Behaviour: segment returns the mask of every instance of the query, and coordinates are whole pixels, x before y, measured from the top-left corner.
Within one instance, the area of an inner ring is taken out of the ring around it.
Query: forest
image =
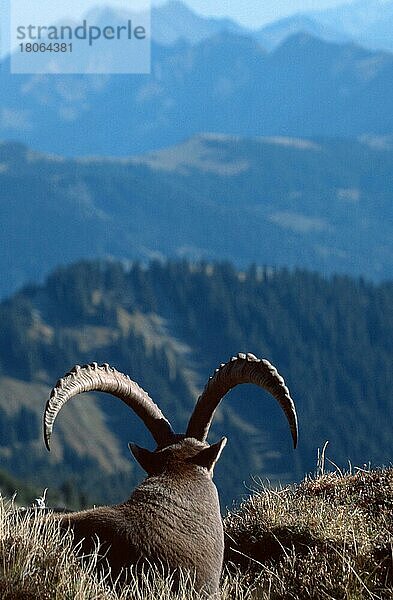
[[[53,456],[46,455],[41,438],[41,416],[50,387],[76,363],[109,362],[136,380],[158,403],[177,431],[182,432],[198,395],[216,367],[238,352],[250,352],[270,360],[284,377],[296,403],[300,426],[299,448],[293,452],[285,418],[270,396],[250,386],[241,386],[225,398],[210,435],[211,442],[226,434],[229,440],[215,475],[225,506],[247,494],[255,483],[250,477],[285,483],[300,480],[305,473],[314,471],[318,450],[329,440],[328,457],[341,468],[355,465],[387,466],[393,453],[390,394],[393,383],[393,283],[387,282],[378,284],[344,276],[323,277],[310,271],[264,268],[253,265],[242,271],[227,263],[173,261],[125,264],[114,261],[85,261],[55,270],[42,285],[27,286],[0,305],[0,455],[3,468],[34,485],[56,487],[77,486],[86,502],[123,499],[141,475],[126,454],[128,440],[153,446],[138,420],[118,401],[95,395],[86,399],[75,399],[63,412],[56,425]]]

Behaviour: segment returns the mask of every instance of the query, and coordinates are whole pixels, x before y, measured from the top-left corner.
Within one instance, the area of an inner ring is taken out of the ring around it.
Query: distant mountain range
[[[347,36],[353,41],[366,47],[378,49],[393,50],[393,4],[392,0],[357,0],[327,10],[310,13],[310,16],[323,27],[335,29],[338,32]]]
[[[373,49],[393,51],[392,25],[393,21],[393,0],[355,0],[327,9],[300,12],[281,18],[255,29],[248,28],[229,18],[205,17],[192,10],[189,6],[180,0],[170,0],[158,6],[151,6],[151,31],[153,42],[159,45],[169,46],[184,41],[191,44],[195,44],[221,33],[231,33],[254,39],[266,50],[272,50],[282,43],[289,36],[298,33],[305,33],[329,41],[341,43],[345,42],[352,43]],[[130,12],[113,4],[108,0],[106,5],[97,6],[87,12],[86,17],[89,21],[104,25],[114,22],[120,17],[125,19],[133,16]],[[9,43],[5,30],[3,52]]]
[[[342,276],[327,280],[309,272],[251,268],[238,271],[228,264],[174,262],[153,262],[145,269],[135,263],[130,270],[116,262],[82,262],[53,272],[42,286],[31,285],[0,304],[0,461],[2,468],[40,488],[53,489],[72,479],[78,492],[87,494],[92,502],[124,500],[141,474],[126,449],[129,440],[153,448],[153,441],[139,420],[119,400],[93,394],[75,399],[64,408],[55,425],[51,455],[46,452],[42,439],[42,413],[51,386],[76,363],[107,362],[127,373],[152,395],[178,432],[183,431],[197,397],[213,370],[235,353],[250,351],[261,357],[268,357],[285,377],[297,406],[300,428],[299,448],[293,452],[287,423],[277,403],[254,386],[240,386],[225,398],[215,418],[209,440],[214,441],[227,434],[229,442],[214,474],[225,506],[246,493],[251,476],[267,478],[272,482],[298,480],[316,467],[317,449],[330,442],[327,456],[341,467],[360,466],[371,461],[373,466],[390,463],[393,450],[391,430],[393,371],[393,283],[374,285]]]
[[[306,267],[325,273],[337,272],[362,275],[376,280],[393,277],[393,239],[390,231],[393,218],[393,142],[386,138],[372,138],[361,141],[277,137],[252,139],[229,136],[205,134],[161,151],[125,159],[68,159],[36,153],[19,144],[0,144],[0,220],[2,228],[2,251],[0,255],[0,291],[3,296],[27,281],[35,281],[59,264],[69,263],[78,259],[110,256],[128,260],[158,257],[178,257],[232,260],[238,265],[258,264]]]
[[[225,32],[236,33],[242,35],[250,35],[250,31],[234,21],[230,19],[222,18],[207,18],[200,15],[193,11],[185,4],[178,0],[171,0],[159,6],[153,6],[151,14],[152,38],[157,44],[170,45],[183,40],[194,44],[220,33]]]
[[[223,31],[239,34],[256,39],[265,49],[270,50],[275,48],[291,35],[298,33],[306,33],[328,41],[339,42],[352,42],[371,49],[393,50],[393,0],[357,0],[324,10],[299,13],[275,21],[255,30],[248,29],[229,19],[218,19],[202,17],[178,0],[170,0],[166,3],[152,9],[152,37],[157,43],[168,45],[183,39],[191,43],[196,43]]]
[[[332,25],[324,24],[317,19],[311,14],[305,14],[299,13],[273,22],[256,31],[252,32],[252,36],[267,50],[273,50],[285,41],[288,37],[298,34],[306,34],[325,41],[341,44],[349,44],[353,43],[352,37],[342,30],[337,30],[334,22]]]
[[[111,76],[46,75],[38,76],[9,75],[5,64],[0,74],[0,138],[24,141],[37,150],[68,155],[128,155],[165,147],[201,132],[210,131],[240,136],[273,135],[303,137],[322,135],[349,137],[364,135],[393,135],[393,114],[391,102],[393,95],[393,55],[380,52],[375,53],[352,45],[333,44],[305,34],[298,34],[286,39],[274,52],[268,53],[254,40],[231,33],[222,33],[194,45],[184,42],[167,47],[154,45],[153,50],[153,70],[151,75]]]

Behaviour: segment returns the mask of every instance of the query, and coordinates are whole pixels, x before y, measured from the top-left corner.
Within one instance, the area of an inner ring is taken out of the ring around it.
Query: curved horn
[[[227,392],[238,384],[249,383],[256,384],[272,394],[279,403],[285,414],[289,423],[294,445],[296,448],[298,435],[298,426],[295,406],[284,380],[273,365],[265,359],[259,359],[251,354],[239,354],[228,362],[220,366],[209,380],[197,402],[189,422],[186,435],[202,441],[206,440],[216,408]]]
[[[50,441],[55,420],[60,410],[71,398],[80,393],[91,391],[106,392],[118,397],[140,417],[153,436],[158,445],[164,445],[173,438],[174,433],[170,424],[158,407],[144,390],[127,376],[106,364],[99,366],[95,363],[81,367],[76,366],[60,380],[52,390],[44,411],[44,438],[47,449],[50,450]]]

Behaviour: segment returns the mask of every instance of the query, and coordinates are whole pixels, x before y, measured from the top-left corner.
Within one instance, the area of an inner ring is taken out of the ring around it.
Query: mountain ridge
[[[146,261],[154,257],[182,257],[194,260],[234,260],[239,267],[249,264],[307,267],[327,274],[337,272],[368,276],[376,281],[393,277],[391,230],[393,154],[392,141],[387,138],[365,138],[360,141],[279,137],[248,138],[218,134],[203,134],[161,151],[120,159],[99,158],[69,159],[34,152],[18,143],[0,145],[0,216],[3,227],[4,250],[0,258],[0,267],[4,275],[0,287],[3,296],[29,281],[40,279],[59,264],[70,263],[83,258],[112,257],[130,261],[137,259]],[[220,223],[220,237],[215,233]]]
[[[393,55],[382,52],[372,52],[351,44],[343,45],[326,42],[305,34],[296,34],[287,39],[271,53],[267,53],[254,39],[231,33],[220,33],[193,46],[183,41],[169,47],[153,45],[152,73],[148,75],[110,76],[44,75],[39,77],[10,75],[5,64],[0,75],[0,81],[3,92],[0,101],[0,138],[23,141],[38,150],[71,156],[123,156],[156,150],[206,131],[244,136],[273,135],[304,137],[327,135],[334,137],[357,137],[361,135],[391,135],[393,131],[392,111],[386,101],[393,93]]]
[[[354,43],[375,50],[393,51],[392,21],[393,17],[393,1],[359,0],[342,4],[328,9],[303,11],[271,21],[255,29],[248,28],[228,18],[203,17],[182,2],[169,0],[168,2],[152,9],[153,38],[156,42],[169,45],[183,38],[192,43],[196,43],[218,32],[231,31],[257,39],[266,50],[274,50],[285,38],[294,33],[307,33],[328,41]]]

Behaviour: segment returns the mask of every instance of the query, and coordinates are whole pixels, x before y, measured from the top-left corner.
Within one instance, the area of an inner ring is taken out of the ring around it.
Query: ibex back
[[[226,437],[211,446],[206,440],[216,408],[226,393],[238,384],[253,383],[269,391],[277,400],[287,416],[295,448],[298,434],[296,410],[284,380],[267,360],[260,360],[251,354],[239,354],[221,366],[209,380],[194,409],[185,434],[176,434],[168,421],[146,392],[128,377],[108,365],[99,366],[95,363],[84,367],[76,367],[56,384],[46,405],[44,417],[44,437],[48,450],[54,421],[62,406],[71,398],[79,393],[93,390],[111,393],[121,399],[138,414],[154,437],[157,447],[153,452],[130,443],[130,450],[147,474],[146,478],[134,491],[127,501],[116,506],[102,507],[60,516],[62,524],[73,529],[75,542],[81,542],[83,552],[90,553],[98,540],[114,580],[132,565],[142,569],[149,565],[156,565],[175,575],[174,581],[178,580],[180,571],[189,575],[196,589],[212,597],[218,594],[223,559],[224,541],[218,494],[212,479],[214,467],[226,442]]]

